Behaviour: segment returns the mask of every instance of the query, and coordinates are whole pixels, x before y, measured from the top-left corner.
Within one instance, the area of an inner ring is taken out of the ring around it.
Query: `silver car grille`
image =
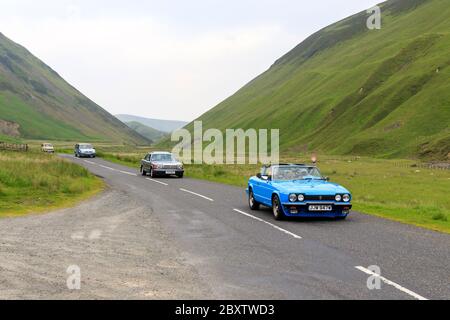
[[[178,169],[178,165],[171,165],[165,164],[167,165],[163,165],[163,169]]]

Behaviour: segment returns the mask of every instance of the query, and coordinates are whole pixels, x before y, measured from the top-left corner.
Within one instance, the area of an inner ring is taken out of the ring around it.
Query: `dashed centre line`
[[[145,178],[148,180],[153,182],[158,183],[162,185],[168,186],[168,184],[154,179],[149,178]]]
[[[236,212],[241,214],[258,221],[266,224],[278,230],[295,238],[296,239],[302,239],[302,237],[289,231],[282,228],[276,225],[250,214],[243,211],[236,209],[232,209]]]
[[[136,176],[138,174],[128,172],[126,171],[119,170],[119,172],[125,174],[133,176]]]
[[[117,171],[115,169],[107,166],[102,165],[98,165],[101,167],[112,171]]]
[[[213,199],[200,194],[194,192],[186,189],[181,188],[178,190],[180,190],[184,192],[192,194],[212,202],[214,201]]]

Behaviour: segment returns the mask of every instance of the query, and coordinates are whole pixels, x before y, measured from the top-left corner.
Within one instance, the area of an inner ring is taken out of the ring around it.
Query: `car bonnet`
[[[329,194],[333,195],[337,193],[350,193],[347,189],[343,187],[338,184],[329,182],[322,180],[297,180],[293,181],[274,181],[272,185],[282,192],[287,193],[301,193],[313,195],[325,195]]]

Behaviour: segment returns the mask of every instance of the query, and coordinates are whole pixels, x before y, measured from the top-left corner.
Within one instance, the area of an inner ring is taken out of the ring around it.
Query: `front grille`
[[[163,169],[178,169],[178,165],[163,165]]]
[[[305,195],[305,201],[335,201],[335,196],[333,195]]]

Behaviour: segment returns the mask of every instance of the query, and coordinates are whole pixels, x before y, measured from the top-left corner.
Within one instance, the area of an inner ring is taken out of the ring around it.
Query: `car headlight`
[[[343,194],[343,201],[345,202],[349,202],[350,200],[350,195],[349,194],[345,194],[344,196]]]
[[[335,201],[338,202],[340,202],[342,200],[342,196],[340,195],[336,195],[335,197]]]
[[[299,194],[298,196],[298,200],[299,202],[303,202],[305,200],[305,196],[303,194]]]
[[[289,197],[289,201],[292,202],[296,202],[297,200],[298,199],[296,194],[290,194]]]

